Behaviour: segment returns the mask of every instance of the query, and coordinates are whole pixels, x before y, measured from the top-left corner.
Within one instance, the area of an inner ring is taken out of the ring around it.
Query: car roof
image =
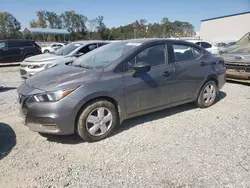
[[[95,40],[85,40],[81,41],[75,41],[71,43],[81,44],[88,45],[86,44],[97,43],[109,43],[109,41]]]

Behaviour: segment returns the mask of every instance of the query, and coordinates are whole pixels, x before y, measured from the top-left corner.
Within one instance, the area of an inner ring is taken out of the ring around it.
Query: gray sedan
[[[48,69],[61,63],[66,63],[74,60],[82,55],[87,53],[92,50],[109,43],[110,42],[104,41],[79,41],[81,42],[76,42],[67,44],[66,46],[61,48],[54,53],[50,54],[49,53],[33,56],[24,60],[21,64],[20,67],[20,73],[22,78],[26,78],[32,76],[37,73],[44,70]]]
[[[186,103],[195,102],[199,108],[206,108],[214,104],[219,90],[225,83],[225,75],[226,71],[224,60],[220,57],[216,57],[197,45],[185,41],[161,39],[138,39],[136,40],[127,40],[106,45],[90,52],[71,63],[57,66],[29,78],[18,88],[20,107],[26,123],[30,130],[42,133],[57,134],[69,134],[78,133],[85,141],[97,141],[105,138],[111,134],[115,127],[126,119]],[[183,48],[187,50],[182,53],[177,50]]]

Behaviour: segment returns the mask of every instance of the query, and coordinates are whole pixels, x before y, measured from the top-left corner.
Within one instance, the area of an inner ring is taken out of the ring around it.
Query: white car
[[[50,44],[50,45],[46,47],[42,47],[41,51],[43,52],[41,53],[53,53],[57,50],[65,46],[65,44],[63,43],[54,43]]]
[[[186,41],[194,43],[202,47],[214,55],[219,55],[220,53],[219,54],[220,48],[216,46],[215,46],[210,43],[206,41],[198,40],[188,40]]]

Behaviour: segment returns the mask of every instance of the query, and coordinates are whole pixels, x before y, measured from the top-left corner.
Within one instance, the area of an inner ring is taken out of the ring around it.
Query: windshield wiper
[[[92,69],[92,67],[88,65],[83,65],[77,64],[79,65],[73,65],[76,67],[84,68],[88,69]]]

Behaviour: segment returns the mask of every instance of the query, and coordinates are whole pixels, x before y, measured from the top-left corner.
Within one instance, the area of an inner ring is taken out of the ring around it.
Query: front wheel
[[[85,141],[89,142],[98,141],[103,139],[107,137],[111,134],[118,122],[118,115],[117,110],[114,105],[110,102],[105,100],[98,100],[91,103],[85,108],[82,111],[79,116],[77,123],[77,131],[80,137],[84,139]]]
[[[218,92],[218,88],[215,82],[213,81],[208,81],[202,88],[196,101],[197,106],[201,108],[205,108],[209,107],[215,103]]]

